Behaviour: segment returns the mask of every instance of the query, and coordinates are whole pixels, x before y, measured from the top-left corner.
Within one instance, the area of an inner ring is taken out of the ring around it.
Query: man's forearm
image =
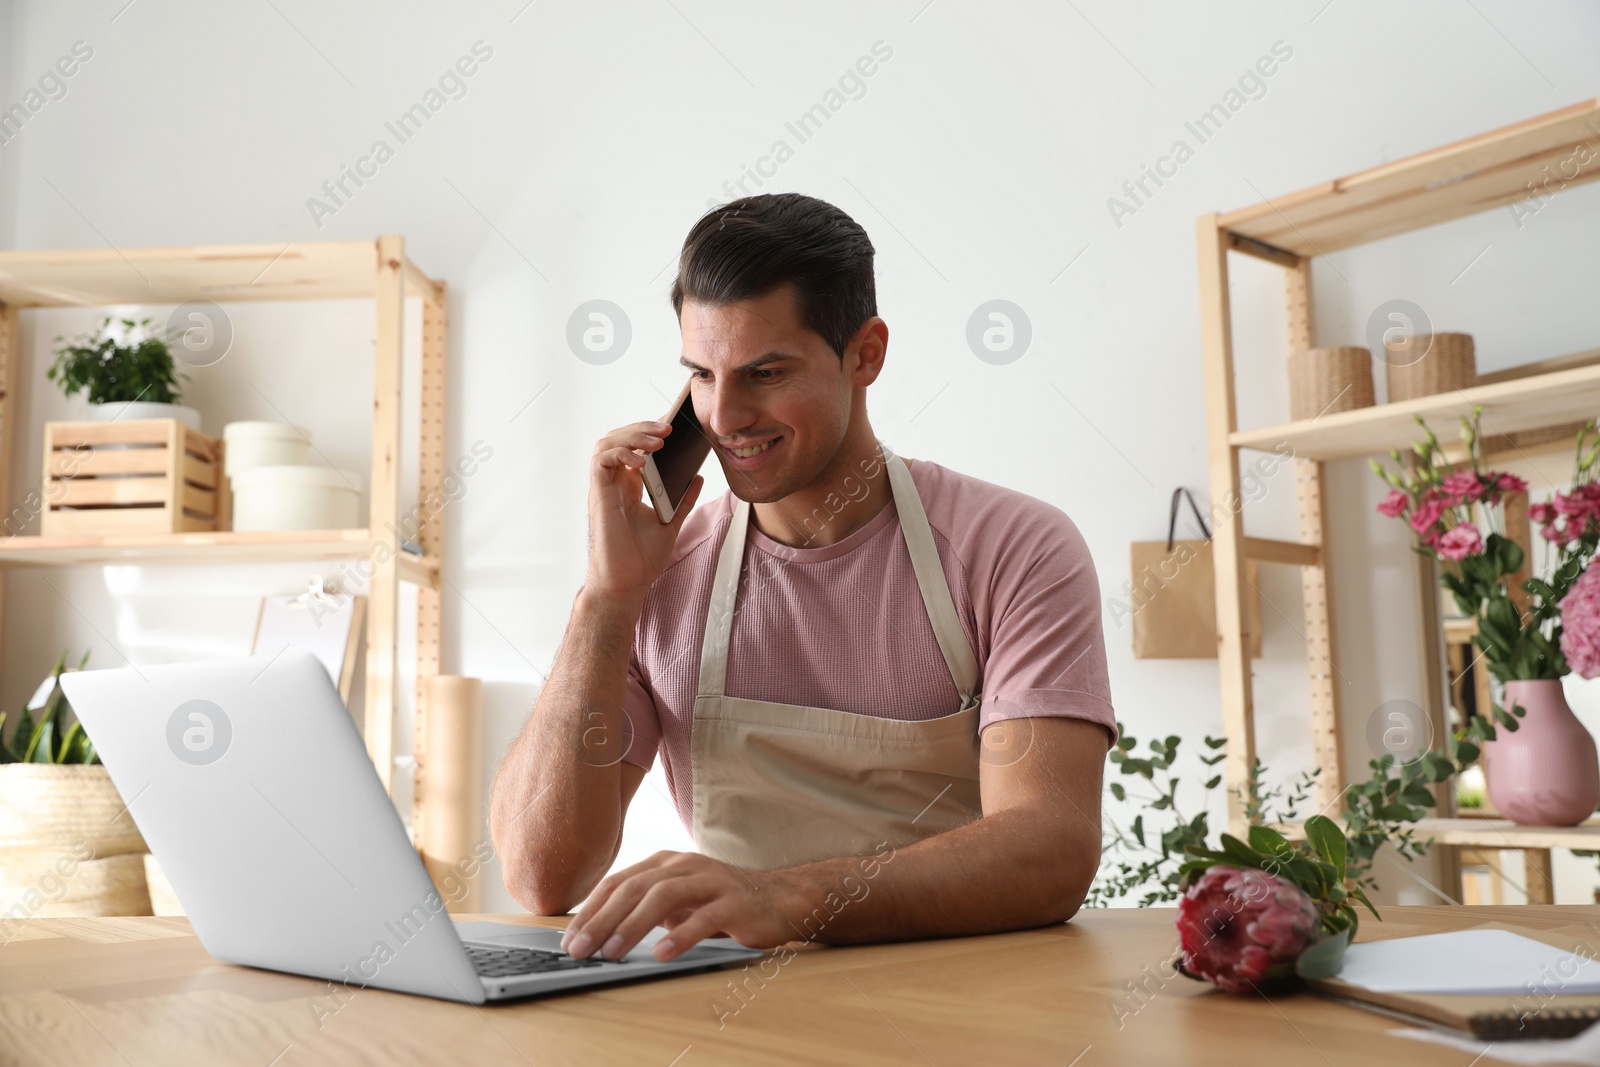
[[[1099,828],[1075,824],[1070,816],[1057,815],[1053,822],[1030,810],[1005,810],[897,850],[886,845],[871,856],[835,858],[769,872],[778,889],[779,905],[799,939],[835,944],[861,943],[997,932],[1064,921],[1078,910],[1099,865]]]
[[[507,886],[519,902],[538,914],[562,914],[591,890],[614,858],[622,823],[620,763],[628,741],[622,700],[638,605],[584,594],[579,596],[551,673],[528,720],[498,773],[491,803],[491,831],[504,868]]]

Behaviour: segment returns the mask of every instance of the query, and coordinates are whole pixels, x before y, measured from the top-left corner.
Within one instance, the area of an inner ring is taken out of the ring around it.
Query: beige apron
[[[739,500],[718,558],[704,638],[692,729],[692,834],[703,853],[741,867],[767,869],[831,857],[872,853],[886,843],[897,848],[980,817],[978,664],[960,624],[920,497],[903,459],[886,453],[886,468],[900,524],[928,616],[962,704],[955,713],[931,720],[907,721],[819,708],[728,697],[725,692],[729,644],[751,506]]]

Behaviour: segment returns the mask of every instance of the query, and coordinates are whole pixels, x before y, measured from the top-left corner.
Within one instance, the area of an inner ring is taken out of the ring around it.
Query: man
[[[620,957],[657,925],[668,929],[653,954],[666,961],[710,935],[765,949],[799,939],[848,943],[996,932],[1068,920],[1080,906],[1099,864],[1102,761],[1115,737],[1093,564],[1076,526],[1051,505],[921,460],[903,461],[875,439],[865,395],[884,367],[889,329],[876,310],[872,245],[863,229],[836,207],[795,193],[739,199],[702,217],[686,239],[672,296],[695,410],[732,490],[691,514],[703,480],[697,476],[669,526],[642,499],[641,465],[672,430],[662,423],[633,423],[603,436],[591,458],[589,567],[547,684],[496,777],[489,819],[510,892],[535,914],[561,914],[588,898],[563,940],[571,955]],[[663,852],[610,876],[628,803],[660,753],[677,808],[701,852]],[[1018,452],[1018,463],[1061,463],[1061,458]]]

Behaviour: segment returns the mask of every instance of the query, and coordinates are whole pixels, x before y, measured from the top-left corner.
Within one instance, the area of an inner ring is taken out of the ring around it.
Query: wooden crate
[[[45,507],[41,515],[42,535],[171,533],[227,530],[229,503],[223,460],[224,442],[190,429],[174,418],[99,422],[47,422],[45,429],[43,482]]]

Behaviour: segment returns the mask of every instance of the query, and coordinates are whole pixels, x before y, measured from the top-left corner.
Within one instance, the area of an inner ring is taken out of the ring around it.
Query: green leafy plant
[[[67,397],[86,390],[89,403],[145,401],[176,404],[186,375],[179,374],[167,340],[150,332],[151,320],[121,319],[122,335],[112,329],[113,318],[106,317],[90,332],[71,338],[56,338],[55,360],[46,373],[49,380],[58,381]]]
[[[92,764],[101,762],[92,743],[74,714],[69,724],[68,717],[72,710],[60,684],[60,677],[66,670],[67,653],[63,651],[49,676],[53,686],[36,717],[30,709],[24,709],[17,719],[8,740],[3,736],[7,715],[0,711],[0,763]],[[81,670],[90,657],[86,651],[76,667]]]
[[[1154,792],[1141,792],[1114,780],[1108,789],[1119,802],[1132,798],[1145,806],[1125,828],[1110,817],[1102,854],[1102,871],[1086,895],[1085,906],[1100,907],[1144,889],[1137,903],[1142,907],[1175,901],[1183,894],[1185,865],[1193,858],[1213,850],[1207,813],[1213,791],[1222,784],[1222,774],[1213,771],[1202,784],[1200,809],[1189,816],[1179,804],[1181,774],[1175,767],[1183,742],[1175,735],[1147,742],[1148,755],[1137,755],[1138,740],[1119,723],[1119,739],[1109,757],[1122,775],[1154,785]],[[1413,825],[1436,804],[1429,786],[1447,780],[1462,767],[1458,760],[1437,751],[1397,766],[1392,754],[1370,761],[1371,776],[1364,782],[1352,783],[1345,792],[1342,814],[1345,876],[1365,892],[1380,888],[1373,874],[1374,858],[1386,842],[1408,863],[1427,853],[1433,838],[1418,839]],[[1299,823],[1302,806],[1314,794],[1321,768],[1301,772],[1290,784],[1267,786],[1266,769],[1258,757],[1253,763],[1242,794],[1246,819],[1254,827]],[[1226,739],[1207,736],[1199,763],[1213,769],[1225,758]]]
[[[1222,783],[1223,775],[1214,770],[1203,783],[1200,809],[1189,817],[1179,806],[1180,776],[1174,769],[1182,743],[1177,735],[1148,741],[1148,756],[1135,755],[1138,740],[1119,722],[1119,740],[1108,757],[1122,774],[1155,786],[1154,795],[1133,792],[1120,781],[1113,781],[1108,789],[1119,802],[1132,797],[1147,806],[1125,829],[1112,819],[1105,820],[1111,830],[1103,847],[1103,873],[1092,885],[1085,900],[1086,906],[1103,907],[1144,887],[1148,889],[1138,902],[1141,907],[1177,900],[1182,893],[1182,866],[1199,850],[1210,848],[1207,808],[1213,791]],[[1320,771],[1305,772],[1292,786],[1264,790],[1261,785],[1263,767],[1257,758],[1247,787],[1246,812],[1251,823],[1296,820],[1299,806],[1310,794]],[[1225,738],[1204,737],[1205,754],[1196,757],[1206,768],[1215,768],[1225,757]]]
[[[1410,862],[1426,853],[1434,839],[1418,842],[1414,825],[1437,803],[1429,786],[1446,781],[1463,769],[1459,760],[1435,751],[1430,751],[1399,765],[1398,773],[1391,773],[1396,763],[1393,753],[1368,762],[1372,775],[1364,782],[1352,782],[1344,796],[1343,812],[1350,855],[1350,868],[1359,882],[1371,889],[1380,888],[1371,871],[1377,852],[1386,842],[1393,846],[1397,855]]]
[[[1141,907],[1176,900],[1182,891],[1178,888],[1178,869],[1190,845],[1205,846],[1209,833],[1206,810],[1212,790],[1223,780],[1219,772],[1206,781],[1200,810],[1190,818],[1178,808],[1179,777],[1172,769],[1182,741],[1175,735],[1149,742],[1150,756],[1134,756],[1137,740],[1119,723],[1119,738],[1109,757],[1123,775],[1135,776],[1157,787],[1156,796],[1130,794],[1122,782],[1112,782],[1109,789],[1119,802],[1132,795],[1146,803],[1149,812],[1163,812],[1170,825],[1158,832],[1147,830],[1143,812],[1125,829],[1109,818],[1110,834],[1102,849],[1103,863],[1109,859],[1114,867],[1093,882],[1085,900],[1086,906],[1102,907],[1148,884],[1151,888],[1139,902]],[[1207,737],[1204,742],[1212,754],[1199,758],[1208,767],[1221,763],[1225,739]]]

